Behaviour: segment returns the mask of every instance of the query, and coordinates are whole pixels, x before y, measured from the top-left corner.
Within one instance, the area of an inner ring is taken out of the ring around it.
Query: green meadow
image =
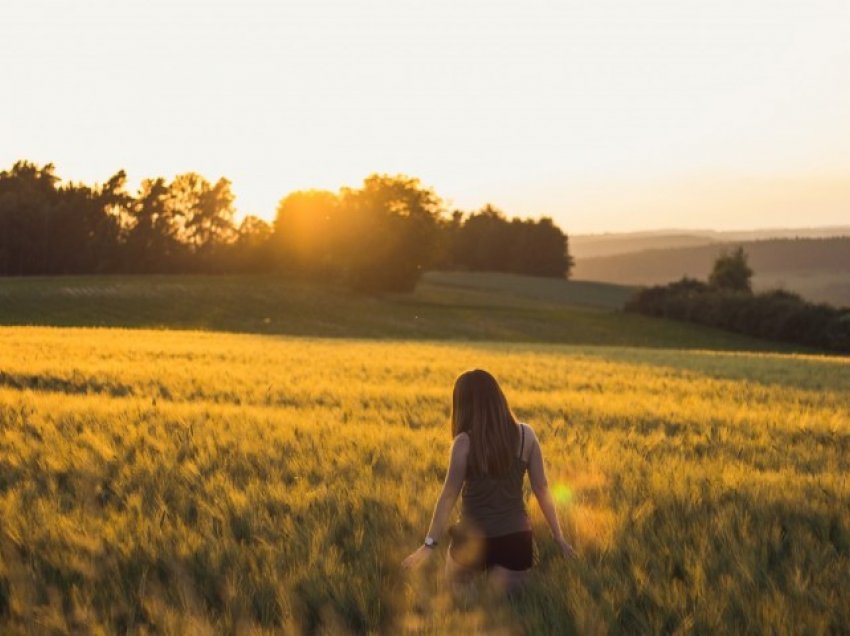
[[[794,351],[793,347],[745,337],[716,330],[620,312],[620,308],[633,292],[632,288],[612,284],[535,278],[507,274],[426,272],[413,294],[359,295],[340,287],[324,286],[272,276],[185,276],[20,277],[0,279],[0,325],[91,326],[222,331],[304,336],[385,339],[495,341],[775,351]]]

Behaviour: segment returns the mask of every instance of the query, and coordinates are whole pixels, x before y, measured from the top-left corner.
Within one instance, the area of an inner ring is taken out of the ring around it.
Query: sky
[[[0,60],[4,60],[0,108],[0,170],[21,159],[54,164],[60,177],[98,183],[124,168],[134,189],[142,178],[197,171],[212,181],[223,175],[232,181],[239,213],[270,219],[281,196],[296,189],[356,186],[371,172],[414,175],[442,196],[449,208],[476,209],[489,202],[512,216],[551,216],[569,233],[610,232],[667,228],[739,229],[850,224],[850,4],[845,0],[309,0],[305,1],[217,0],[3,0],[0,10]]]

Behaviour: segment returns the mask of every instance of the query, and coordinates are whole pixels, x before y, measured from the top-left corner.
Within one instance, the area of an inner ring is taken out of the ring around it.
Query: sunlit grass
[[[846,592],[850,584],[850,364],[848,358],[550,345],[343,340],[182,332],[3,327],[0,331],[0,631],[239,632],[486,632],[491,633],[836,632],[850,624]],[[459,372],[474,366],[486,367],[498,377],[519,417],[533,425],[541,440],[563,526],[582,558],[572,563],[559,559],[535,503],[530,505],[537,542],[537,566],[527,591],[511,605],[499,605],[485,593],[460,607],[450,603],[436,563],[434,569],[407,580],[396,565],[422,538],[444,473],[450,440],[447,424],[451,383]]]

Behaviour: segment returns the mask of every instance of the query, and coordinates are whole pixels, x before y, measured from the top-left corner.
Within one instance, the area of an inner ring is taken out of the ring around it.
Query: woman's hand
[[[435,551],[435,549],[427,547],[423,545],[417,550],[404,559],[401,566],[406,569],[414,569],[419,567],[429,559]]]
[[[556,541],[560,548],[564,557],[570,559],[577,558],[578,556],[572,546],[568,543],[564,537],[560,537],[556,539]]]

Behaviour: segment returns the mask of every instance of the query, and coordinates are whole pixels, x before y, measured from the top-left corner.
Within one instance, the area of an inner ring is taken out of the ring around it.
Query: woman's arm
[[[462,487],[465,476],[469,449],[469,438],[465,433],[461,433],[454,440],[451,451],[449,466],[442,490],[436,503],[429,528],[426,536],[438,541],[443,533],[452,510]],[[405,568],[411,568],[417,566],[434,552],[433,548],[422,545],[419,549],[407,557],[402,564]]]
[[[532,489],[552,533],[553,537],[560,547],[564,555],[568,557],[576,556],[575,551],[565,539],[561,530],[554,503],[545,473],[542,451],[536,435],[532,435],[532,446],[529,458],[528,474]]]

